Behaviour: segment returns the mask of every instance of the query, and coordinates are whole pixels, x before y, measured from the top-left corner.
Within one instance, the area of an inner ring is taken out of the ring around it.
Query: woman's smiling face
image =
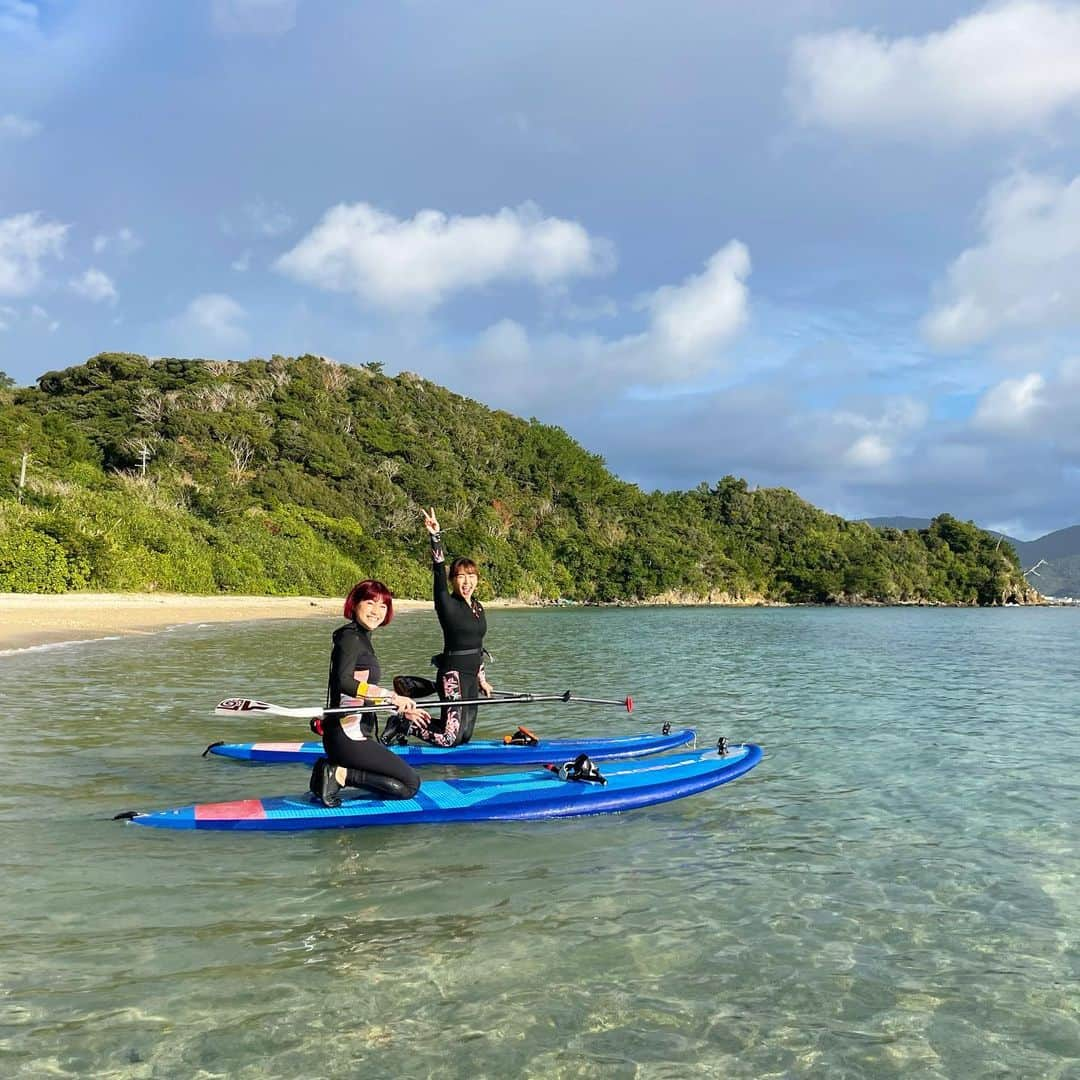
[[[476,572],[461,568],[454,575],[452,579],[452,588],[455,593],[466,600],[470,599],[478,584],[478,576]]]
[[[373,630],[382,624],[386,617],[388,608],[384,601],[377,599],[363,599],[357,605],[355,611],[355,618],[358,623],[369,630]]]

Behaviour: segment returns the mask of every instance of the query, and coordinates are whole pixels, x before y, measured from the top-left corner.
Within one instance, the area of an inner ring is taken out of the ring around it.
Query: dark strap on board
[[[540,739],[528,729],[522,726],[518,726],[516,731],[509,735],[504,736],[503,741],[504,745],[527,746],[534,746],[539,745]]]
[[[565,762],[562,766],[546,765],[545,768],[554,773],[562,780],[571,781],[597,783],[601,785],[606,785],[606,781],[595,764],[586,753],[581,753],[573,761]]]

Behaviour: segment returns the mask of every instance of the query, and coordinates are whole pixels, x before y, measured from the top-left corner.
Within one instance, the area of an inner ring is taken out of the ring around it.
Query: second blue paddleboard
[[[435,765],[456,766],[494,766],[545,763],[560,763],[586,752],[595,762],[630,759],[675,749],[693,741],[695,733],[691,728],[663,734],[644,734],[603,738],[560,739],[541,739],[536,746],[522,746],[491,740],[477,740],[458,747],[444,748],[417,743],[392,748],[393,752],[414,767]],[[234,759],[264,763],[291,763],[313,765],[324,753],[321,742],[274,742],[216,743],[207,748],[210,753]]]

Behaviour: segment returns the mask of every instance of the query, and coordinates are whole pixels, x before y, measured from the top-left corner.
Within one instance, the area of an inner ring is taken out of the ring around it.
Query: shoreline
[[[203,596],[161,593],[70,593],[56,594],[0,593],[0,653],[42,646],[155,633],[170,627],[190,624],[323,617],[341,619],[342,599],[337,597]],[[395,612],[429,610],[432,602],[395,598]]]
[[[56,594],[0,593],[0,655],[43,646],[151,634],[173,627],[194,624],[325,617],[342,621],[343,597],[222,595],[205,596],[170,593],[105,593],[73,592]],[[395,614],[433,610],[431,599],[394,598]],[[522,603],[497,599],[484,602],[487,609],[529,607]]]
[[[208,596],[167,593],[97,593],[73,592],[60,594],[0,593],[0,654],[36,647],[156,633],[171,627],[193,624],[324,617],[341,620],[341,597],[216,595]],[[695,601],[670,594],[647,602],[594,605],[564,605],[556,602],[542,603],[496,599],[485,601],[487,609],[511,608],[547,610],[570,606],[624,607],[657,606],[785,607],[793,605],[757,598],[735,601],[730,598]],[[395,612],[430,611],[432,601],[395,597]],[[864,601],[842,606],[955,606],[918,603],[889,605]],[[1054,606],[1045,602],[1021,606]]]

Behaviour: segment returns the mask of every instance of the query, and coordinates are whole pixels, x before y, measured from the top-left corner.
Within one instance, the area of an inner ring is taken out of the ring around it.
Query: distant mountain
[[[1031,564],[1038,568],[1033,570],[1026,576],[1028,580],[1042,595],[1051,597],[1080,599],[1080,556],[1073,556],[1041,564]]]
[[[1023,561],[1030,560],[1034,562],[1043,559],[1050,561],[1074,557],[1080,555],[1080,525],[1074,525],[1045,535],[1033,541],[1025,542],[1012,541]]]
[[[1032,541],[1022,541],[993,530],[986,530],[1005,539],[1016,551],[1022,566],[1027,569],[1037,567],[1028,578],[1043,595],[1080,597],[1080,524],[1052,532]],[[930,519],[900,516],[859,519],[877,528],[888,528],[921,530],[929,527]],[[1043,565],[1037,566],[1044,559]]]
[[[894,528],[904,530],[910,529],[919,530],[928,528],[932,519],[901,516],[887,516],[859,519],[859,520],[876,528]],[[1005,539],[1018,550],[1025,547],[1025,543],[996,530],[986,529],[991,534]],[[1076,548],[1080,551],[1080,540]],[[1030,543],[1038,543],[1041,541],[1034,541]]]

